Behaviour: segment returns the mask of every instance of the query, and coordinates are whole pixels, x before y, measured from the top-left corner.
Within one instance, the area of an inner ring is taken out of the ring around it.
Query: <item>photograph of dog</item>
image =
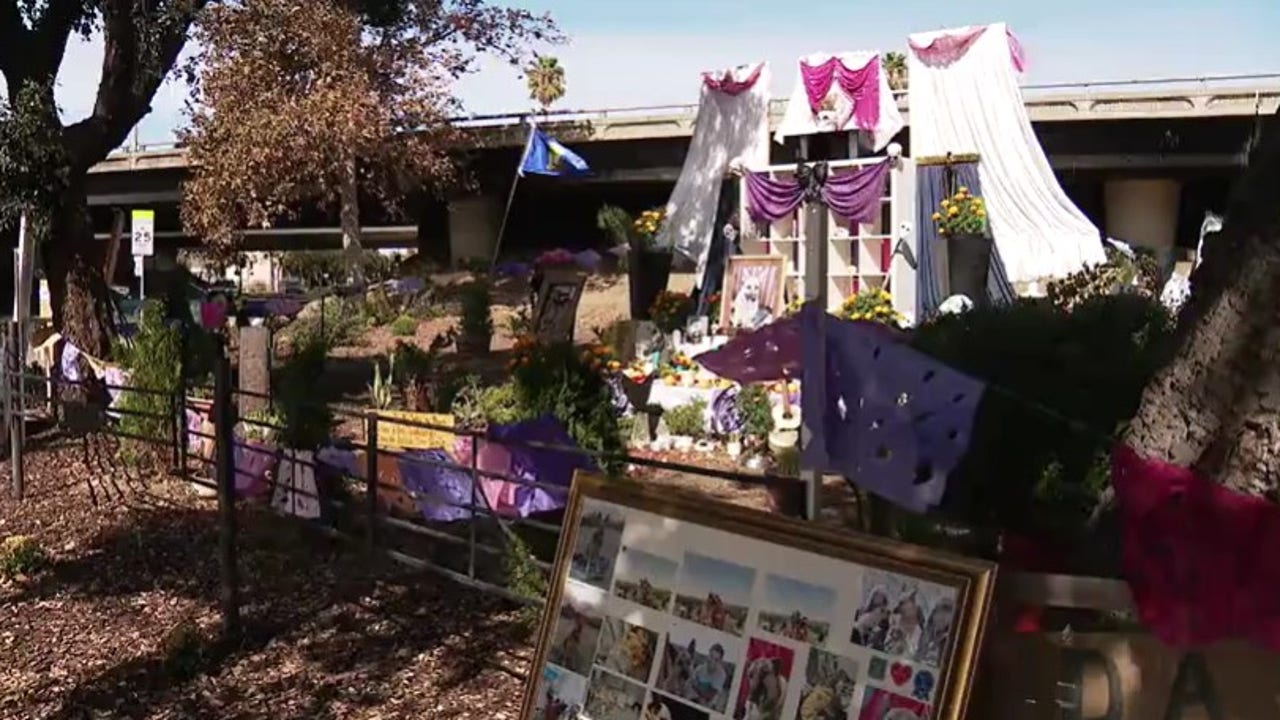
[[[596,664],[614,672],[643,683],[647,683],[654,663],[658,640],[658,634],[651,630],[613,617],[605,619],[596,656]]]
[[[555,628],[552,635],[548,656],[548,661],[584,676],[588,674],[594,658],[603,621],[601,612],[602,598],[590,589],[571,584],[566,585]]]
[[[625,547],[621,552],[615,573],[614,595],[621,598],[656,610],[667,611],[670,606],[678,568],[678,562],[631,547]]]
[[[612,582],[616,558],[620,548],[625,521],[621,510],[588,500],[583,507],[569,572],[570,578],[607,590]]]
[[[882,689],[869,688],[865,695],[858,715],[856,720],[927,720],[931,715],[931,708],[923,702],[891,693]]]
[[[858,664],[854,660],[814,648],[809,653],[799,705],[794,720],[846,720],[849,716],[858,674]]]
[[[640,720],[709,720],[710,716],[708,712],[656,692],[651,692],[646,704]]]
[[[752,638],[748,644],[744,675],[738,694],[734,715],[735,720],[782,720],[794,659],[794,650],[757,638]]]
[[[957,590],[894,573],[867,569],[862,579],[863,587],[850,638],[852,643],[898,658],[918,661],[935,668],[942,668],[949,651]]]
[[[586,694],[586,678],[551,665],[546,665],[538,688],[531,720],[577,720],[584,703]]]
[[[595,667],[592,673],[583,715],[591,720],[640,720],[646,693],[644,687]]]
[[[723,713],[728,704],[728,694],[742,649],[739,641],[687,623],[674,623],[665,641],[655,689],[717,713]]]
[[[780,316],[783,308],[783,283],[785,260],[781,255],[762,255],[758,256],[734,256],[729,258],[724,280],[720,322],[721,326],[731,330],[750,331],[767,325]]]
[[[757,628],[769,633],[819,647],[824,647],[828,639],[836,603],[836,592],[830,588],[800,581],[780,575],[768,574],[765,579],[764,594],[757,620]]]
[[[755,569],[695,553],[686,553],[682,562],[674,612],[679,617],[740,638],[744,633],[755,577]]]

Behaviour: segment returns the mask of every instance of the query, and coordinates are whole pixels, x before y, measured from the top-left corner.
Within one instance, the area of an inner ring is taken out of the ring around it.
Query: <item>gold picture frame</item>
[[[705,496],[669,487],[655,488],[578,471],[573,484],[520,716],[524,720],[572,716],[565,707],[613,717],[635,717],[730,718],[740,714],[779,720],[798,718],[801,702],[837,703],[841,717],[959,720],[965,717],[995,580],[996,564],[709,500]],[[893,630],[879,636],[881,621]],[[786,682],[769,682],[770,672]]]
[[[786,260],[782,255],[735,255],[728,258],[723,281],[718,322],[721,327],[732,332],[757,329],[782,316],[785,310]],[[747,302],[747,298],[738,297],[746,284],[742,281],[749,274],[762,274],[765,280],[766,287],[757,287],[754,296]],[[743,315],[751,315],[749,323]],[[740,304],[750,306],[739,308]],[[757,313],[750,313],[752,307]]]

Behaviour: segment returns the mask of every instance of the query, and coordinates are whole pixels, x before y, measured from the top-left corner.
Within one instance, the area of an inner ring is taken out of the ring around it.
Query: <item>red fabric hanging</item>
[[[1268,501],[1228,489],[1186,468],[1144,457],[1125,445],[1117,445],[1112,451],[1112,479],[1123,520],[1123,567],[1142,621],[1159,639],[1176,646],[1200,646],[1235,637],[1247,637],[1270,649],[1280,651],[1280,549],[1280,509]]]

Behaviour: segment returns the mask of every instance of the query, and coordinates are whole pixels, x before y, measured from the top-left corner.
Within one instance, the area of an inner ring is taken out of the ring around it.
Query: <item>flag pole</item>
[[[516,170],[508,196],[491,260],[490,267],[491,271],[496,265],[502,243],[519,181],[523,175],[522,169],[530,151],[537,123],[529,119],[530,128],[529,135],[523,150],[519,158]]]

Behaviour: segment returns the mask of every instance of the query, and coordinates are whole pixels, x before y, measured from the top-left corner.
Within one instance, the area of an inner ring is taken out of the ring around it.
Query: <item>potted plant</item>
[[[475,280],[462,288],[460,330],[456,339],[458,351],[465,353],[488,353],[493,331],[493,323],[491,311],[491,290],[488,282],[484,280]]]
[[[837,315],[848,320],[877,322],[895,327],[899,326],[904,318],[893,307],[890,293],[882,288],[869,288],[861,291],[846,298],[841,305]]]
[[[687,320],[694,310],[694,302],[690,294],[662,289],[657,292],[648,312],[648,317],[662,333],[669,335],[675,331],[684,327]]]
[[[672,249],[657,244],[657,238],[665,217],[665,210],[661,208],[647,210],[634,219],[625,211],[615,206],[604,206],[599,212],[597,218],[598,227],[607,233],[620,245],[625,244],[628,248],[628,271],[631,318],[638,320],[650,320],[649,312],[659,293],[666,288],[672,264]]]
[[[664,415],[667,427],[671,435],[674,449],[680,451],[688,451],[693,448],[695,441],[705,436],[705,420],[707,404],[703,398],[696,398],[687,403],[667,410]]]
[[[931,215],[939,234],[947,242],[949,273],[949,294],[966,296],[977,305],[983,303],[986,298],[987,277],[991,252],[991,239],[987,236],[988,220],[983,199],[969,193],[968,187],[960,186],[957,192],[941,201],[938,210]]]

